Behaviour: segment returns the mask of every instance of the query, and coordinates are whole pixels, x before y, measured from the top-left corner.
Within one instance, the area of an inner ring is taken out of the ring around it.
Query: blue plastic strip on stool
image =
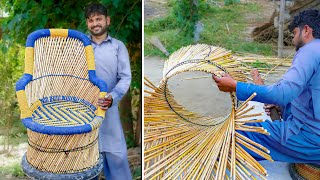
[[[24,172],[28,177],[32,179],[51,180],[89,180],[94,178],[99,175],[102,170],[103,166],[103,163],[102,156],[101,154],[97,164],[91,168],[85,171],[81,172],[65,174],[55,173],[46,172],[40,171],[29,164],[26,158],[26,153],[22,158],[22,168]]]

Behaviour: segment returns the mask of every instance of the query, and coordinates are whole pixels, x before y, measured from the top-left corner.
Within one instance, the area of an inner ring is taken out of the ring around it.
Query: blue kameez
[[[320,66],[320,39],[316,39],[301,47],[296,53],[293,60],[292,65],[284,75],[282,79],[275,84],[267,86],[250,84],[241,82],[237,82],[236,93],[239,100],[246,100],[252,93],[256,92],[257,96],[252,100],[264,103],[280,105],[282,112],[284,121],[279,121],[271,122],[267,121],[262,123],[255,123],[256,126],[262,126],[270,132],[270,137],[256,133],[242,132],[241,133],[253,140],[268,148],[273,159],[277,161],[304,163],[320,163]],[[251,153],[258,159],[260,158],[252,152]]]

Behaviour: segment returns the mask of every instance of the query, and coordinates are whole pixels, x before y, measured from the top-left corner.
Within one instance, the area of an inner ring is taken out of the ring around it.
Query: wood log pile
[[[293,34],[288,30],[288,26],[295,16],[299,14],[299,12],[309,9],[319,9],[320,11],[320,0],[298,0],[290,1],[286,0],[286,9],[284,25],[284,45],[287,46],[293,46],[292,40],[293,36]],[[260,27],[255,28],[252,33],[252,35],[255,41],[263,43],[277,43],[278,35],[279,13],[279,5],[280,1],[279,0],[274,2],[276,7],[275,10],[268,23],[265,24]]]

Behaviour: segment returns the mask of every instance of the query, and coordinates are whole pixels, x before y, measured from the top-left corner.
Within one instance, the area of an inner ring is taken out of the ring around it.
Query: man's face
[[[295,27],[297,28],[294,28],[293,33],[294,33],[293,44],[295,45],[296,49],[297,52],[304,44],[303,40],[302,39],[302,31],[299,27]]]
[[[97,14],[93,14],[86,20],[87,26],[89,30],[93,36],[100,36],[107,32],[107,30],[109,26],[110,22],[110,18],[103,15]]]

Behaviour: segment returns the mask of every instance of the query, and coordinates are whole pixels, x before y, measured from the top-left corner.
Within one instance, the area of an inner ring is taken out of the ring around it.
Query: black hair
[[[85,9],[85,15],[86,19],[90,18],[91,15],[96,15],[94,14],[103,15],[107,17],[107,8],[101,4],[93,3],[91,4],[89,4]]]
[[[319,39],[320,37],[320,14],[319,10],[315,9],[308,9],[310,10],[305,10],[299,13],[299,15],[295,16],[292,22],[288,25],[288,30],[289,28],[290,32],[293,32],[294,28],[298,27],[301,29],[306,25],[310,26],[313,30],[313,34],[312,32],[314,38]]]

